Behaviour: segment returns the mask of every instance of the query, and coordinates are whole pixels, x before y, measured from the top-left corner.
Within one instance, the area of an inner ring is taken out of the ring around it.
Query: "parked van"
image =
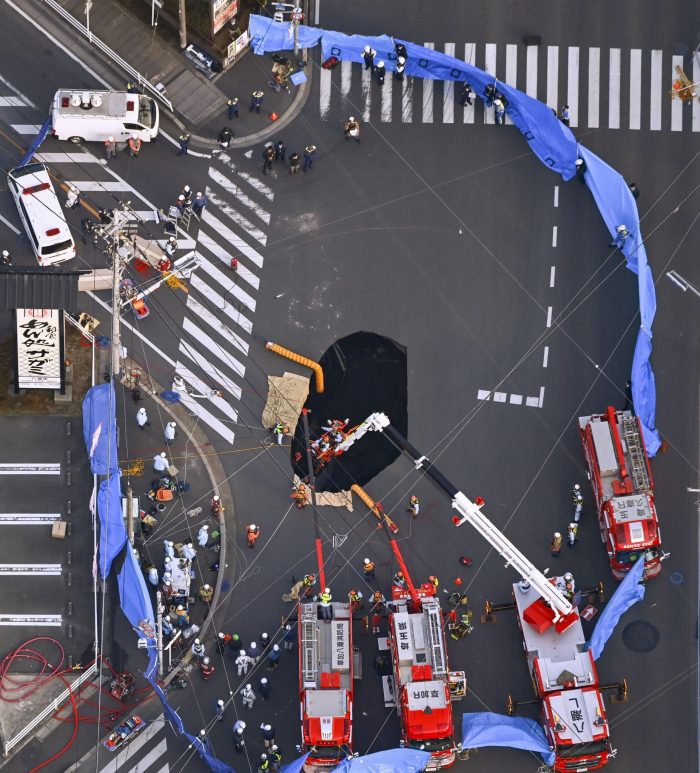
[[[33,163],[17,167],[8,173],[9,186],[26,232],[39,265],[44,266],[61,263],[76,256],[76,247],[45,165],[41,163]]]
[[[55,95],[51,106],[52,132],[57,139],[79,143],[85,141],[105,141],[112,137],[118,142],[126,142],[134,134],[147,143],[156,138],[159,127],[159,111],[157,103],[150,97],[136,93],[109,91],[81,91],[69,89],[60,89]]]

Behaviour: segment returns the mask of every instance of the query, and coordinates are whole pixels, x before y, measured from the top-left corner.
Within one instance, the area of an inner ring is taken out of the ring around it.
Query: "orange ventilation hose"
[[[351,490],[359,497],[375,516],[380,523],[384,519],[391,532],[395,534],[398,532],[398,528],[393,520],[387,515],[383,511],[365,491],[362,487],[357,484],[351,484]]]
[[[267,349],[313,370],[315,375],[316,392],[320,394],[324,392],[324,381],[323,370],[320,364],[310,359],[295,353],[290,350],[271,342],[267,342],[266,349]]]

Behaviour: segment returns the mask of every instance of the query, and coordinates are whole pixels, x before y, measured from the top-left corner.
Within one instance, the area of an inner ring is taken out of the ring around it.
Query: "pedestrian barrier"
[[[55,0],[41,0],[87,38],[89,42],[106,55],[140,85],[146,89],[172,112],[173,108],[172,102],[164,96],[165,89],[154,84],[147,80],[121,57],[91,32],[71,14],[67,11]]]
[[[266,345],[266,349],[274,352],[293,361],[306,366],[313,370],[315,375],[315,381],[317,393],[324,393],[324,381],[323,370],[320,364],[294,352],[269,341]]]

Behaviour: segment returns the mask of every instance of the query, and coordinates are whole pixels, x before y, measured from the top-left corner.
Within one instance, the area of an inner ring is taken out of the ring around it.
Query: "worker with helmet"
[[[215,668],[211,663],[209,657],[204,657],[201,662],[200,667],[200,671],[202,678],[206,681],[214,674]]]
[[[9,252],[3,249],[0,264],[6,266],[12,266],[12,259]]]
[[[270,761],[266,753],[262,753],[258,762],[258,773],[265,773],[270,770]]]
[[[137,157],[141,149],[142,141],[139,137],[137,133],[132,133],[128,141],[130,156],[133,158]]]
[[[406,57],[400,54],[397,58],[396,70],[395,70],[393,75],[394,79],[400,82],[403,81],[406,64]]]
[[[322,619],[329,624],[333,619],[332,596],[329,587],[326,587],[320,595],[319,593],[319,602],[321,610]]]
[[[298,486],[293,487],[291,497],[294,501],[297,507],[297,508],[301,509],[308,505],[307,494],[307,490],[305,484],[301,481]]]
[[[306,574],[303,579],[302,584],[303,589],[305,597],[309,597],[314,594],[312,588],[316,581],[316,578],[314,574]]]
[[[116,158],[117,152],[117,144],[114,137],[110,136],[104,143],[105,149],[105,155],[107,160],[113,157]]]
[[[437,596],[438,592],[439,584],[439,578],[435,575],[430,575],[428,579],[429,583],[433,586],[433,596]]]
[[[260,530],[258,526],[254,524],[250,524],[247,529],[247,542],[248,548],[252,549],[255,547],[255,543],[259,536]]]
[[[569,547],[573,547],[577,540],[578,524],[574,522],[569,524],[567,531],[567,538]]]
[[[221,503],[220,495],[213,495],[212,499],[210,504],[212,517],[218,517],[222,513],[224,509]]]
[[[384,60],[379,60],[376,65],[374,69],[377,79],[378,85],[383,86],[384,84],[386,71],[385,64]]]
[[[575,583],[574,578],[571,572],[566,572],[563,576],[564,583],[563,594],[570,602],[573,601],[575,594]]]
[[[405,577],[402,571],[397,571],[394,576],[393,581],[393,585],[400,587],[398,588],[406,589],[407,585]]]
[[[363,52],[363,58],[365,66],[365,70],[372,70],[374,67],[374,58],[377,52],[370,45],[365,45]]]
[[[555,557],[559,557],[562,545],[562,535],[558,532],[554,532],[550,545],[551,555]]]
[[[362,605],[363,594],[356,588],[351,588],[348,594],[349,601],[352,613],[353,612],[359,611]]]
[[[575,483],[572,489],[572,502],[574,506],[574,521],[578,523],[582,514],[583,498],[580,485]]]
[[[419,498],[415,495],[411,495],[409,500],[408,511],[414,517],[418,516],[420,508]]]
[[[360,141],[360,123],[354,116],[350,116],[345,123],[344,131],[346,140],[353,138],[359,143]]]
[[[374,579],[375,575],[375,564],[368,558],[363,558],[363,567],[364,576],[367,581]]]

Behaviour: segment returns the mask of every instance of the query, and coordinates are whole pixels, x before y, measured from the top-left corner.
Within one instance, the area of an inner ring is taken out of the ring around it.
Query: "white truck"
[[[80,143],[86,141],[105,141],[112,137],[118,142],[126,142],[134,133],[145,143],[156,139],[159,127],[159,107],[154,99],[142,94],[119,91],[86,91],[74,89],[59,89],[54,96],[51,106],[52,132],[57,139]]]

